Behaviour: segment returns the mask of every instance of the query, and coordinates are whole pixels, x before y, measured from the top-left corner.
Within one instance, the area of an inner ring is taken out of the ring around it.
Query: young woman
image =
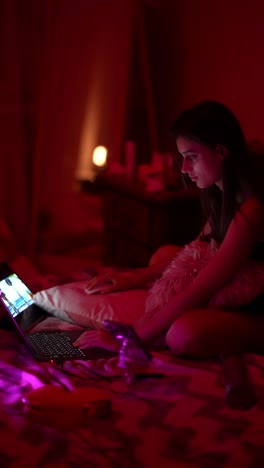
[[[218,246],[217,252],[189,286],[172,298],[166,306],[156,311],[150,321],[147,317],[141,320],[136,328],[138,334],[144,342],[150,344],[164,335],[168,347],[174,354],[203,358],[209,358],[223,354],[249,351],[256,352],[264,352],[264,295],[242,310],[223,310],[210,308],[208,304],[211,298],[225,286],[243,266],[250,257],[258,258],[264,250],[264,206],[262,192],[262,176],[254,165],[250,157],[244,135],[234,114],[225,105],[212,101],[205,101],[183,112],[173,126],[177,149],[182,161],[181,169],[201,189],[204,208],[207,221],[200,238],[206,240],[214,239]],[[164,257],[157,260],[158,254],[154,256],[149,267],[129,274],[116,273],[108,277],[111,283],[104,292],[136,288],[161,274],[166,268],[175,254],[177,248],[170,247]],[[77,343],[84,347],[99,345],[112,348],[113,344],[106,332],[85,332]],[[87,287],[93,288],[100,278],[92,280]],[[263,305],[263,314],[259,313]]]

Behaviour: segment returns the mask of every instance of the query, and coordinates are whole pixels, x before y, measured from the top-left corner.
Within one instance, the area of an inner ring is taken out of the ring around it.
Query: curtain
[[[118,154],[123,130],[131,45],[131,16],[133,0],[31,0],[0,0],[0,47],[1,51],[0,98],[0,230],[2,219],[13,235],[17,251],[33,259],[38,252],[38,239],[45,220],[44,214],[65,194],[73,193],[76,186],[76,174],[79,160],[88,153],[86,147],[104,141]]]
[[[42,224],[41,209],[45,212],[64,194],[74,191],[80,134],[87,88],[85,81],[87,72],[82,74],[82,61],[85,55],[85,47],[90,46],[85,33],[89,16],[89,3],[84,0],[0,0],[0,37],[1,59],[0,90],[0,160],[1,164],[0,195],[0,211],[1,223],[7,225],[13,236],[17,253],[22,253],[33,258],[37,251],[37,241]]]
[[[0,30],[1,64],[0,93],[0,160],[1,164],[0,197],[1,202],[0,211],[1,221],[6,223],[14,240],[16,253],[32,255],[35,248],[37,223],[41,189],[48,190],[47,180],[41,174],[41,160],[44,155],[43,151],[46,111],[44,104],[46,100],[48,82],[45,72],[49,56],[52,50],[51,39],[55,25],[56,12],[55,7],[56,3],[49,0],[22,0],[0,0]]]
[[[20,247],[26,240],[26,233],[30,215],[30,188],[27,182],[31,181],[27,173],[27,159],[24,130],[24,122],[23,118],[24,108],[24,104],[22,98],[22,81],[20,77],[19,50],[18,52],[19,42],[17,24],[17,14],[15,2],[13,0],[7,1],[0,1],[0,21],[1,63],[0,86],[0,160],[1,164],[0,195],[1,202],[0,206],[1,220],[2,224],[5,222],[11,230]]]

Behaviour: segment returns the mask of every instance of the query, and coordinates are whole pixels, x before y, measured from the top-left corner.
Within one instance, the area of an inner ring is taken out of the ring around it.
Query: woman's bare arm
[[[199,274],[192,284],[184,291],[173,299],[166,307],[156,313],[154,317],[149,321],[142,325],[142,321],[137,331],[144,341],[148,341],[154,339],[162,333],[166,332],[175,320],[184,313],[193,309],[206,305],[215,294],[222,289],[225,284],[229,282],[240,269],[252,252],[257,241],[262,238],[263,234],[264,218],[264,209],[260,202],[254,198],[249,198],[241,207],[240,211],[237,212],[218,251],[209,263]]]

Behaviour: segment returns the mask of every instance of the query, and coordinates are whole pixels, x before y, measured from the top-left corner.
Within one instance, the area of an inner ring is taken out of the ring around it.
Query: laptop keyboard
[[[67,335],[62,332],[54,332],[50,333],[32,333],[27,335],[27,339],[28,339],[31,345],[36,352],[44,357],[56,360],[62,358],[66,360],[69,359],[76,359],[85,357],[85,354],[79,349],[73,346],[70,339]]]

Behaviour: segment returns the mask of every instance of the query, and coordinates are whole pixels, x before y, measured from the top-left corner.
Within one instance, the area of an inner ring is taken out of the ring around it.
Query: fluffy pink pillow
[[[156,308],[160,308],[166,305],[172,297],[183,291],[196,277],[201,270],[206,266],[208,262],[215,254],[218,248],[216,242],[207,243],[198,241],[195,241],[185,246],[181,252],[172,260],[169,266],[164,272],[161,278],[156,281],[151,288],[148,294],[146,302],[146,314],[150,316]],[[248,260],[243,267],[227,285],[210,300],[209,307],[228,308],[238,308],[250,302],[260,294],[264,292],[264,263],[252,260]]]

